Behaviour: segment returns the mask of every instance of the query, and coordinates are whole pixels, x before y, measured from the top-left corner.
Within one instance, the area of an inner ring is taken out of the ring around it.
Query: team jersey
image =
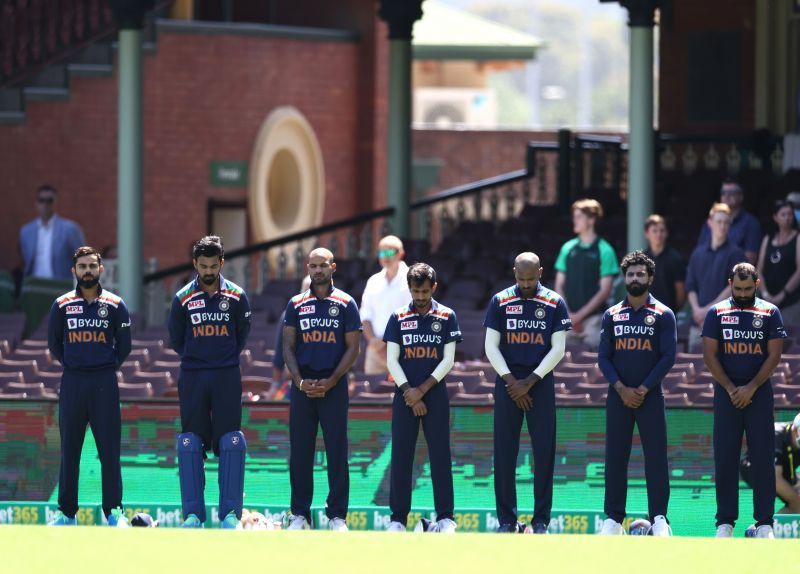
[[[57,298],[51,307],[48,325],[48,346],[53,357],[60,361],[66,370],[99,370],[119,367],[131,352],[131,322],[128,310],[123,300],[113,293],[98,287],[98,296],[90,303],[84,299],[79,288],[68,292]]]
[[[630,306],[627,298],[605,311],[602,320],[602,326],[598,357],[598,363],[604,375],[610,384],[620,381],[627,387],[636,387],[643,385],[649,389],[657,388],[675,361],[677,340],[676,321],[671,309],[656,299],[650,294],[645,304],[637,310]]]
[[[572,325],[565,302],[557,293],[538,283],[535,297],[527,299],[521,297],[518,285],[514,285],[494,295],[488,307],[483,326],[501,332],[500,350],[512,374],[517,378],[526,377],[536,368],[551,348],[551,337],[554,332],[570,330]]]
[[[411,386],[415,387],[420,385],[431,375],[443,358],[445,345],[451,342],[460,343],[463,339],[455,313],[452,309],[440,304],[434,298],[429,312],[424,315],[418,315],[413,302],[394,311],[390,316],[382,340],[398,344],[401,348],[399,363]]]
[[[245,347],[250,329],[251,312],[247,296],[242,288],[221,276],[219,280],[220,290],[209,296],[200,286],[197,278],[186,285],[177,292],[173,300],[168,321],[171,348],[181,357],[181,369],[192,370],[238,366],[240,353]]]
[[[769,340],[787,337],[779,309],[774,305],[757,297],[751,307],[743,309],[737,306],[731,297],[709,308],[702,330],[702,336],[719,340],[718,356],[723,369],[733,383],[738,386],[749,383],[757,374],[767,357],[767,344]]]
[[[358,307],[354,299],[350,295],[339,289],[332,286],[326,298],[319,298],[309,289],[293,297],[286,306],[284,325],[296,328],[296,341],[295,354],[302,378],[326,378],[334,372],[347,348],[345,337],[347,333],[361,331],[362,327]]]

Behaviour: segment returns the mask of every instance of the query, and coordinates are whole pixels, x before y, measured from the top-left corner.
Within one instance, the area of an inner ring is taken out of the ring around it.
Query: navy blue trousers
[[[454,500],[450,440],[450,410],[446,385],[440,383],[434,386],[422,399],[428,410],[427,414],[421,418],[414,416],[412,410],[405,403],[401,392],[395,392],[392,410],[392,446],[390,496],[391,520],[406,524],[411,505],[412,493],[412,473],[419,430],[421,424],[428,447],[435,508],[438,520],[453,518]]]
[[[78,509],[79,466],[87,425],[91,428],[97,448],[101,466],[103,511],[107,517],[113,508],[122,507],[122,484],[120,458],[121,430],[121,419],[118,388],[115,369],[108,369],[100,371],[63,371],[59,399],[59,426],[61,441],[61,460],[59,476],[59,508],[67,517],[74,517]]]
[[[329,490],[326,505],[326,515],[330,518],[346,518],[349,504],[349,479],[347,427],[349,400],[346,377],[343,377],[323,398],[312,399],[293,386],[290,392],[290,464],[291,514],[304,516],[310,522],[310,512],[313,496],[313,471],[318,429],[321,425],[325,447]]]
[[[751,468],[750,473],[753,496],[754,517],[757,526],[772,525],[776,492],[774,453],[774,400],[771,382],[767,381],[754,394],[750,405],[743,409],[735,409],[727,392],[720,385],[715,385],[713,435],[717,510],[716,519],[717,526],[724,524],[734,525],[738,517],[739,503],[739,468],[743,433],[746,437]]]
[[[219,439],[229,432],[241,430],[241,396],[242,390],[240,368],[236,366],[216,369],[190,370],[181,369],[178,385],[182,433],[195,433],[203,440],[204,450],[213,450],[216,456],[219,456]]]
[[[648,500],[648,510],[651,520],[658,515],[666,516],[670,493],[667,451],[667,435],[664,397],[660,387],[648,392],[642,405],[635,409],[626,407],[619,394],[610,386],[606,404],[605,495],[604,510],[608,517],[620,523],[625,519],[628,479],[628,466],[631,452],[634,423],[638,428],[645,460],[645,472]]]
[[[497,377],[494,395],[494,470],[496,505],[500,524],[514,524],[517,520],[516,469],[523,418],[527,419],[527,426],[533,449],[534,471],[534,506],[533,523],[549,524],[551,516],[556,432],[556,415],[553,376],[549,374],[529,391],[534,406],[527,412],[520,410],[508,395],[503,378]]]

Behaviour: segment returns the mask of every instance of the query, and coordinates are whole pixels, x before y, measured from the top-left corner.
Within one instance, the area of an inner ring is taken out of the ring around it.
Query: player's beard
[[[648,285],[636,282],[626,284],[626,289],[628,293],[632,296],[637,297],[642,295],[648,290]]]
[[[209,286],[214,284],[218,278],[218,275],[205,275],[201,277],[201,280],[204,284]]]
[[[95,287],[99,282],[99,276],[93,276],[87,275],[82,278],[77,279],[77,283],[81,288],[88,289]]]
[[[751,297],[733,297],[733,301],[739,308],[744,309],[749,308],[753,306],[755,301],[755,296]]]

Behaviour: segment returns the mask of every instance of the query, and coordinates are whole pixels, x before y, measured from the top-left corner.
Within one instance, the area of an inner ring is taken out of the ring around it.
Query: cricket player
[[[648,293],[655,274],[655,263],[641,251],[635,251],[622,258],[621,267],[628,297],[604,312],[598,356],[599,366],[610,386],[606,403],[605,510],[607,517],[599,534],[620,535],[626,533],[622,524],[626,514],[628,468],[634,424],[638,427],[645,459],[645,472],[648,496],[649,515],[653,536],[671,536],[671,529],[666,518],[669,495],[669,480],[665,404],[660,382],[675,362],[677,339],[676,321],[672,310]]]
[[[333,255],[328,249],[316,248],[308,255],[307,269],[312,283],[311,288],[290,299],[285,312],[283,342],[284,360],[293,382],[290,394],[290,463],[291,505],[288,530],[311,529],[310,511],[313,495],[313,468],[318,427],[321,426],[325,444],[329,487],[326,508],[329,530],[345,531],[349,499],[349,482],[347,425],[349,401],[346,375],[358,356],[362,327],[357,304],[351,296],[333,285],[332,278],[336,268]]]
[[[437,520],[434,531],[441,533],[455,533],[456,525],[453,519],[454,501],[450,441],[449,400],[444,378],[454,365],[456,344],[463,340],[454,310],[438,303],[433,297],[437,287],[436,272],[430,265],[417,263],[409,268],[406,279],[413,300],[391,314],[384,333],[384,340],[387,345],[387,365],[397,387],[392,406],[392,451],[390,493],[391,521],[386,530],[393,532],[405,531],[411,505],[412,485],[412,470],[420,423],[428,446]]]
[[[544,287],[539,281],[543,270],[538,255],[527,252],[517,255],[513,268],[516,284],[494,295],[488,307],[484,324],[486,328],[485,352],[497,375],[494,397],[494,453],[495,493],[499,523],[498,532],[518,532],[516,486],[516,470],[522,420],[526,419],[533,450],[534,464],[534,492],[535,504],[531,528],[535,534],[546,534],[551,516],[556,430],[555,392],[552,371],[564,355],[566,334],[572,325],[565,302],[557,293]]]
[[[783,338],[787,336],[779,309],[774,305],[756,297],[759,280],[757,269],[749,263],[737,263],[729,274],[731,297],[711,307],[707,313],[702,332],[705,363],[716,381],[714,400],[714,427],[713,434],[717,512],[716,517],[717,537],[731,537],[738,514],[738,470],[743,434],[746,432],[757,538],[773,538],[773,518],[776,489],[774,457],[774,402],[770,376],[782,357]]]
[[[204,493],[205,481],[204,462],[207,451],[212,450],[219,457],[218,478],[220,492],[219,507],[222,528],[235,529],[241,517],[243,498],[246,441],[241,429],[241,394],[242,390],[239,357],[246,344],[251,324],[251,310],[244,289],[220,275],[224,265],[224,249],[219,236],[206,236],[199,240],[193,247],[193,263],[197,277],[178,291],[173,300],[168,322],[171,348],[182,358],[178,386],[182,432],[177,437],[178,462],[184,522],[183,528],[201,528],[206,520]]]
[[[58,509],[51,525],[77,525],[79,466],[87,424],[91,428],[97,447],[102,469],[102,507],[109,526],[128,527],[130,523],[122,513],[122,484],[120,458],[121,440],[121,418],[116,371],[131,352],[131,321],[125,302],[118,296],[101,288],[100,279],[104,269],[99,251],[84,245],[74,252],[72,272],[77,282],[77,288],[57,298],[50,310],[48,329],[48,345],[51,355],[64,366],[59,395],[59,427],[61,442],[61,459],[59,481]]]

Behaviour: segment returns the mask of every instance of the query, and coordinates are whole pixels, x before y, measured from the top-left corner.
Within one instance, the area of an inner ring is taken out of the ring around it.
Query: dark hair
[[[751,264],[747,262],[740,262],[733,267],[729,275],[729,280],[733,281],[734,277],[737,277],[741,280],[745,280],[749,278],[752,278],[754,282],[759,280],[759,275],[757,269]]]
[[[648,232],[649,228],[655,225],[662,224],[666,227],[666,220],[661,215],[655,214],[650,214],[645,221],[644,226],[644,230]]]
[[[87,256],[95,255],[97,258],[98,264],[102,264],[102,260],[100,252],[96,249],[90,246],[82,246],[77,249],[74,253],[72,258],[73,268],[76,264],[78,259],[82,257]]]
[[[58,193],[57,189],[53,186],[49,184],[45,183],[38,188],[36,192],[37,195],[42,192],[50,192],[54,194],[55,195],[59,194]]]
[[[722,183],[720,187],[720,191],[725,187],[735,187],[738,191],[738,193],[744,194],[744,190],[741,184],[737,179],[732,177],[727,177]]]
[[[224,249],[220,237],[216,236],[206,236],[195,243],[192,252],[193,259],[196,260],[201,256],[206,257],[219,257],[221,260],[224,259]]]
[[[425,281],[429,281],[431,285],[435,284],[437,281],[436,272],[430,265],[423,263],[414,263],[409,269],[407,275],[407,281],[409,286],[415,286],[419,287],[425,283]]]
[[[653,277],[655,272],[655,262],[650,258],[641,250],[636,250],[624,256],[620,265],[624,275],[629,267],[639,265],[645,265],[648,276]]]

